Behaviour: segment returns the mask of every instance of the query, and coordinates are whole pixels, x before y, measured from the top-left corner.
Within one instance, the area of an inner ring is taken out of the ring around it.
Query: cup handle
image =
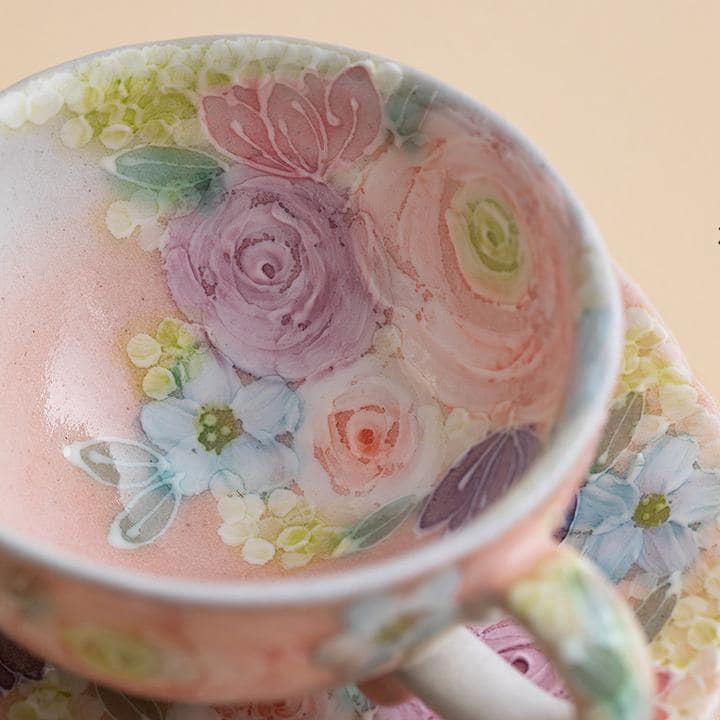
[[[498,605],[505,609],[532,633],[564,679],[575,704],[553,698],[515,670],[465,628],[455,628],[420,649],[395,673],[400,682],[448,720],[632,720],[647,720],[652,714],[653,676],[644,636],[630,608],[596,568],[569,547],[552,547],[539,561],[516,577],[496,599]]]

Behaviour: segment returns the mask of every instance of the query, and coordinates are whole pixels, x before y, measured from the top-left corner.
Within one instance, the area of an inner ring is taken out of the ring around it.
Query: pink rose
[[[373,288],[380,274],[373,266],[373,237],[364,217],[351,209],[346,198],[327,186],[309,179],[290,179],[264,174],[243,165],[233,166],[226,174],[228,191],[214,205],[172,222],[163,254],[172,296],[187,317],[203,325],[213,343],[239,367],[258,376],[277,374],[294,381],[358,358],[369,347],[373,331],[385,320]]]
[[[367,69],[360,64],[346,69],[330,82],[308,71],[298,83],[281,82],[273,78],[255,87],[236,86],[221,96],[205,96],[202,101],[204,122],[212,141],[220,150],[257,168],[276,175],[320,179],[354,161],[370,150],[377,141],[382,124],[382,104],[380,96]]]
[[[528,634],[510,618],[506,618],[495,624],[484,628],[472,628],[477,635],[510,664],[540,687],[555,696],[561,698],[567,698],[568,696],[563,684],[549,660],[545,657],[535,643],[532,637]]]
[[[305,400],[305,419],[296,436],[297,451],[305,454],[300,463],[302,475],[299,482],[309,496],[323,506],[326,513],[336,495],[366,497],[366,502],[354,501],[338,503],[339,507],[368,510],[401,496],[427,493],[439,474],[443,444],[442,418],[440,410],[423,385],[410,377],[401,361],[376,351],[350,366],[323,378],[305,383],[297,390]]]
[[[489,414],[496,423],[541,424],[550,420],[560,401],[572,354],[572,314],[569,277],[573,251],[567,240],[571,233],[562,198],[558,197],[539,167],[530,165],[515,148],[486,127],[482,130],[448,110],[431,110],[424,121],[423,133],[429,139],[421,155],[409,156],[405,150],[390,148],[368,166],[358,194],[360,207],[367,211],[383,239],[395,271],[392,286],[393,321],[401,328],[403,356],[422,373],[439,399],[447,404]]]

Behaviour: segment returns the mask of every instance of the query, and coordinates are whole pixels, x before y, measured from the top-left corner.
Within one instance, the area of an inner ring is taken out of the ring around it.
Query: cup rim
[[[453,103],[481,114],[517,145],[529,159],[538,164],[562,197],[580,243],[593,253],[592,272],[597,296],[606,310],[604,332],[592,337],[593,347],[602,351],[605,362],[593,371],[574,363],[576,373],[568,388],[568,398],[579,388],[592,383],[592,392],[566,421],[562,411],[552,435],[521,480],[508,493],[463,528],[386,559],[321,575],[259,581],[190,579],[152,574],[114,566],[22,536],[0,524],[0,552],[49,569],[72,579],[174,603],[213,606],[291,606],[344,600],[354,596],[376,593],[445,569],[493,542],[552,498],[603,424],[620,365],[624,321],[620,291],[613,264],[596,225],[568,185],[529,138],[499,114],[476,99],[429,74],[378,54],[329,43],[289,36],[238,33],[195,36],[127,44],[84,55],[44,69],[0,90],[0,98],[28,82],[113,52],[151,46],[209,43],[218,40],[267,40],[293,44],[301,44],[395,64],[406,75],[437,88]]]

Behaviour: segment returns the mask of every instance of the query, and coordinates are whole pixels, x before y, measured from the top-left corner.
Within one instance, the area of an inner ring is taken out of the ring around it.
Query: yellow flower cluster
[[[135,335],[128,343],[126,349],[129,359],[136,367],[147,370],[143,378],[142,385],[144,393],[153,399],[161,400],[166,398],[190,379],[196,376],[205,357],[190,326],[176,319],[165,319],[160,323],[154,336],[143,333]]]
[[[243,494],[226,482],[220,475],[211,482],[211,490],[218,504],[218,511],[224,522],[217,532],[226,545],[242,547],[242,558],[250,564],[264,565],[277,557],[285,570],[306,566],[314,557],[329,558],[345,534],[342,529],[329,526],[318,516],[316,507],[291,490],[282,488],[274,490],[265,498],[256,494]]]
[[[651,644],[651,651],[654,659],[663,665],[682,670],[686,669],[698,654],[710,648],[717,648],[720,643],[720,564],[711,565],[704,561],[696,570],[695,575],[699,580],[692,594],[688,594],[681,597],[674,609],[671,617],[661,633]]]
[[[670,385],[687,385],[690,379],[688,374],[676,368],[663,350],[663,346],[667,339],[667,334],[661,325],[644,307],[627,308],[626,315],[625,345],[620,380],[616,389],[615,400],[621,400],[630,392],[642,393],[654,387]]]

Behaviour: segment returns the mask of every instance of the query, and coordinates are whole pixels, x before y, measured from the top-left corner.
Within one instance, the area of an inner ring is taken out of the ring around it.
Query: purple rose
[[[241,368],[259,376],[276,374],[295,381],[355,359],[370,347],[373,332],[385,318],[371,287],[377,281],[380,255],[365,217],[352,210],[347,199],[326,185],[310,179],[286,179],[237,164],[227,174],[227,192],[212,205],[171,223],[163,254],[171,292],[178,305],[189,318],[204,325],[213,343]]]

